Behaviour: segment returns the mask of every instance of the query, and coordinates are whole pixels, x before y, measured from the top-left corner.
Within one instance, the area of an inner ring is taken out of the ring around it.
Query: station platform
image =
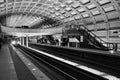
[[[93,49],[83,48],[70,47],[66,46],[53,45],[47,44],[42,44],[29,42],[29,44],[36,44],[46,46],[55,47],[68,49],[80,51],[92,52],[104,54],[108,54],[113,55],[120,56],[120,46],[117,50],[117,52],[113,51],[114,50],[109,51],[105,51]]]
[[[30,71],[21,60],[17,55],[18,54],[14,54],[16,53],[10,49],[8,44],[4,44],[4,46],[3,44],[0,50],[0,80],[36,80],[36,79]]]
[[[0,80],[50,80],[49,77],[48,77],[41,71],[30,62],[30,60],[25,57],[26,56],[21,53],[20,52],[19,50],[11,46],[11,45],[6,44],[2,46],[0,50]],[[89,71],[95,74],[106,74],[101,76],[105,77],[109,77],[107,76],[111,77],[112,76],[105,73],[99,71],[91,68],[87,69],[89,68],[85,66],[84,67],[83,69],[83,65],[77,63],[75,64],[79,64],[75,67],[81,68],[82,65],[82,69],[88,71]],[[28,47],[26,48],[30,48],[30,49],[41,53],[42,52],[35,49]],[[64,59],[67,63],[71,61],[69,61]],[[120,80],[118,79],[114,78],[116,79],[110,79],[113,80]],[[69,49],[73,49],[75,48],[71,48]],[[55,45],[54,47],[56,47]],[[76,48],[75,50],[77,50]]]
[[[8,44],[7,46],[6,44],[2,46],[0,50],[0,80],[18,80],[17,76],[14,65],[13,61],[11,57],[10,50],[9,52]]]

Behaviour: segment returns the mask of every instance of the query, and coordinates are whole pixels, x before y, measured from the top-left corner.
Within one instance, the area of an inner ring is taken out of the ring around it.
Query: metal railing
[[[86,28],[85,25],[80,26],[85,30],[98,41],[103,45],[107,47],[109,49],[115,49],[116,47],[116,45],[120,44],[120,43],[115,43],[107,42],[103,40],[91,31]],[[88,35],[88,37],[89,37],[89,36]]]
[[[87,37],[91,38],[92,36],[94,38],[93,41],[96,45],[97,41],[96,43],[97,40],[100,44],[109,49],[115,49],[115,45],[118,44],[116,45],[120,44],[120,43],[115,43],[107,42],[103,40],[91,31],[89,30],[87,30],[89,29],[84,26],[88,26],[87,25],[83,23],[71,24],[73,23],[68,24],[67,22],[66,26],[69,26],[67,25],[71,26],[71,25],[75,27],[73,28],[81,28],[85,30],[89,35]],[[64,32],[64,30],[65,26],[62,31],[63,34]],[[65,25],[65,24],[64,23],[64,25]]]

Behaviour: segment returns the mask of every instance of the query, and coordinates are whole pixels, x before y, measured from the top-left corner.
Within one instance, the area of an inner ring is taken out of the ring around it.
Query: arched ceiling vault
[[[11,26],[14,27],[18,26],[27,25],[30,27],[34,28],[35,25],[39,27],[35,27],[36,28],[52,27],[54,24],[61,23],[65,23],[73,21],[85,21],[86,25],[87,23],[87,28],[90,30],[101,30],[106,29],[104,30],[116,29],[120,29],[120,0],[0,0],[0,16],[6,15],[5,16],[5,18],[6,26],[11,27]],[[42,24],[39,24],[40,23]]]

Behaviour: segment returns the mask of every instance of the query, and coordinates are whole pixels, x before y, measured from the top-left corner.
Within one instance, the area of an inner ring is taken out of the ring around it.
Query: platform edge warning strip
[[[58,60],[63,62],[66,63],[81,69],[83,69],[84,70],[92,73],[102,77],[110,80],[120,80],[120,78],[117,77],[106,73],[105,72],[101,72],[101,71],[96,70],[92,68],[89,68],[86,66],[50,54],[46,52],[40,51],[40,50],[36,50],[36,49],[30,47],[23,46],[23,47],[26,47],[26,48],[30,49],[40,53],[44,55],[51,57],[50,57]],[[22,45],[21,45],[22,46]]]

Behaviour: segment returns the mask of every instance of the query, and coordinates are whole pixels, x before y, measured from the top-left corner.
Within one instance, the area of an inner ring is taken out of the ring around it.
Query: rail
[[[37,60],[39,61],[37,62],[43,62],[41,63],[48,64],[46,65],[50,67],[49,68],[53,70],[53,68],[55,72],[56,71],[60,74],[67,80],[78,80],[80,79],[89,80],[87,79],[92,80],[107,80],[107,79],[91,73],[87,71],[83,70],[73,66],[73,65],[68,64],[58,60],[50,57],[51,56],[46,56],[45,54],[43,55],[41,51],[41,54],[37,52],[24,47],[22,47],[20,48],[28,54],[35,58]]]
[[[107,73],[115,76],[120,77],[120,72],[119,65],[120,67],[119,60],[120,62],[120,57],[116,55],[110,54],[105,51],[102,52],[98,50],[99,51],[94,50],[96,51],[84,49],[75,50],[77,49],[71,49],[70,47],[70,49],[66,47],[67,48],[52,46],[46,45],[34,44],[30,44],[29,46],[38,50],[42,50],[41,51],[49,53],[53,55],[58,56],[62,58],[67,59],[71,61],[74,61],[79,63],[79,62],[81,63],[82,61],[82,65],[84,62],[86,66],[88,63],[89,67],[91,64],[92,68],[94,66],[98,67],[98,71],[99,69],[103,71],[101,72],[105,72]]]

